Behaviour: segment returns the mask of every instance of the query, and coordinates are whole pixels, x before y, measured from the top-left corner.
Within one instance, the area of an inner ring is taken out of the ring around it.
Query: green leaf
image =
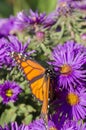
[[[16,109],[10,108],[12,109],[6,109],[2,114],[0,118],[0,125],[4,125],[6,122],[6,124],[10,122],[15,121],[17,115],[16,114]]]
[[[29,115],[26,115],[25,119],[23,121],[24,124],[28,124],[32,121],[33,117],[30,113]]]

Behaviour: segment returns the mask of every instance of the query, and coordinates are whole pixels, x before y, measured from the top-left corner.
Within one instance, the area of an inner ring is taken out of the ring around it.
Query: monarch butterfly
[[[48,110],[48,103],[49,91],[51,88],[52,82],[50,85],[50,73],[51,73],[50,69],[46,69],[43,67],[38,63],[27,57],[26,57],[23,55],[19,53],[14,52],[13,51],[12,56],[15,60],[17,62],[18,66],[20,66],[24,73],[26,77],[26,78],[29,82],[29,83],[32,93],[36,98],[42,102],[42,105],[41,114],[47,125],[48,119],[47,120],[48,116],[47,118]]]

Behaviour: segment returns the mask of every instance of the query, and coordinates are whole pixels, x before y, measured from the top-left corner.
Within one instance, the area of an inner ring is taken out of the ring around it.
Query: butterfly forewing
[[[15,59],[17,63],[18,65],[19,63],[19,65],[23,71],[26,76],[27,80],[31,81],[33,79],[36,77],[45,73],[45,67],[44,69],[41,65],[34,61],[30,59],[28,59],[22,55],[15,53],[14,52],[13,56]]]

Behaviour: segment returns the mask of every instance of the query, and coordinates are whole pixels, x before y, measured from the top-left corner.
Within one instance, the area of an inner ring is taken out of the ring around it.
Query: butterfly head
[[[45,71],[46,75],[49,75],[51,77],[49,78],[56,77],[56,73],[53,67],[51,66],[50,66],[46,69],[46,73]]]
[[[12,51],[11,56],[16,62],[17,60],[17,63],[20,63],[21,60],[24,61],[26,60],[26,55],[22,56],[24,55],[21,53],[13,52]]]
[[[52,73],[52,69],[51,71],[48,67],[45,72],[45,73],[48,77],[49,74],[49,77]]]

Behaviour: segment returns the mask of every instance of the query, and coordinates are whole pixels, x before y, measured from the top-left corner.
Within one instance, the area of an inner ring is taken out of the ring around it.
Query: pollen
[[[61,74],[66,75],[70,74],[72,71],[72,69],[70,65],[64,64],[65,65],[61,66],[61,71],[60,69]]]
[[[11,89],[7,89],[9,90],[6,90],[6,96],[11,97],[13,95],[13,91]]]
[[[79,103],[79,98],[77,94],[73,93],[69,93],[67,96],[67,103],[71,105],[71,106],[76,105]]]

